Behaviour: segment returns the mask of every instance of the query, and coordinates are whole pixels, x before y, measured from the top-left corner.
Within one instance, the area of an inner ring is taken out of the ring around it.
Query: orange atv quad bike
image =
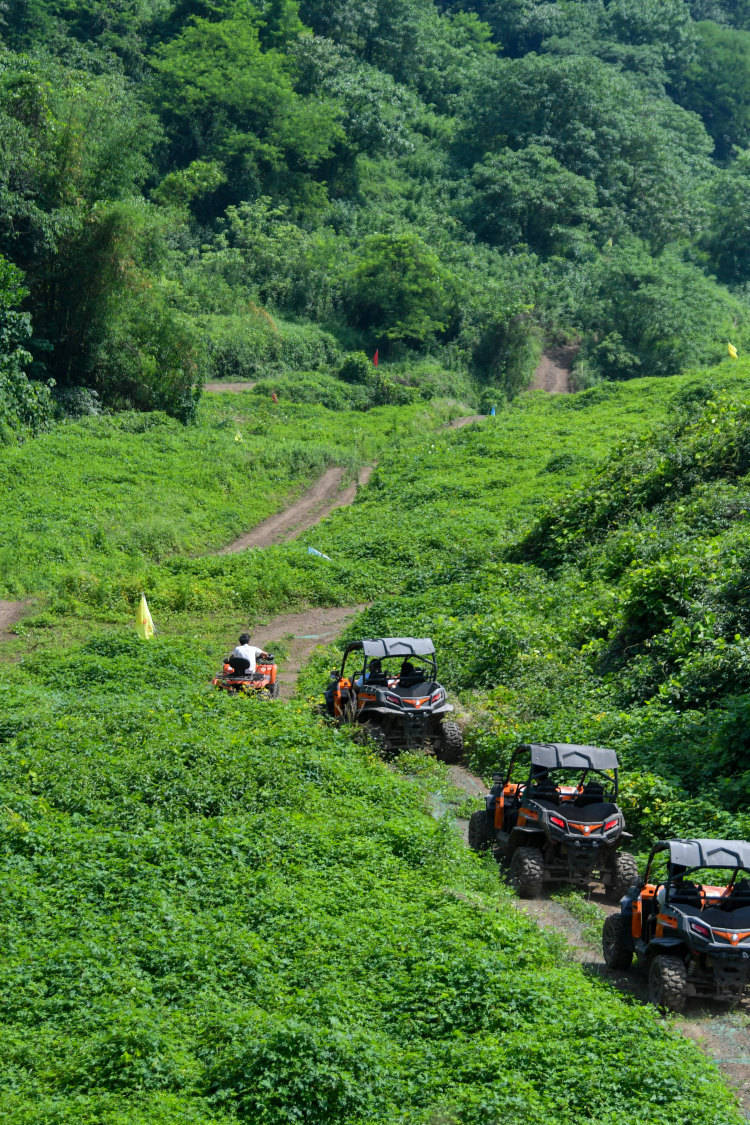
[[[249,671],[249,661],[244,658],[231,656],[224,662],[222,670],[212,681],[213,686],[230,694],[241,694],[253,697],[269,699],[277,698],[279,694],[279,685],[277,681],[277,667],[272,654],[266,653],[256,664],[255,672]]]
[[[355,724],[363,735],[367,735],[386,753],[431,745],[442,760],[452,763],[460,759],[463,748],[463,736],[460,726],[449,718],[454,708],[447,702],[445,689],[437,681],[437,668],[434,644],[429,638],[388,638],[364,639],[348,644],[343,655],[341,667],[332,671],[325,695],[325,710],[340,724]]]
[[[478,852],[492,846],[496,858],[507,867],[508,880],[521,897],[539,897],[544,883],[567,883],[586,887],[599,878],[609,899],[617,901],[638,877],[636,859],[619,848],[633,837],[625,831],[625,819],[618,805],[618,759],[613,749],[573,744],[545,743],[520,745],[513,754],[505,777],[496,774],[491,792],[485,799],[485,808],[473,812],[469,824],[469,845]]]
[[[658,841],[651,850],[642,882],[637,882],[622,899],[620,913],[609,916],[604,922],[602,940],[604,960],[610,969],[628,969],[635,953],[639,966],[647,970],[649,1000],[661,1009],[683,1011],[689,998],[717,999],[734,1005],[741,1000],[750,977],[750,842],[698,838]]]

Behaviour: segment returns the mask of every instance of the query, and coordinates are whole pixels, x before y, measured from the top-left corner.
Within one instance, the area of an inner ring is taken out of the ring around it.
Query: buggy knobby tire
[[[536,898],[540,896],[542,889],[544,869],[544,863],[542,853],[538,848],[528,847],[518,847],[513,854],[510,864],[508,878],[510,884],[522,898]]]
[[[279,694],[280,688],[278,681],[268,685],[269,694],[272,699],[278,698]]]
[[[440,727],[439,758],[448,764],[452,764],[460,761],[463,751],[463,736],[460,726],[455,721],[443,720]]]
[[[624,914],[613,914],[606,918],[603,926],[602,939],[602,947],[605,964],[611,969],[626,969],[631,966],[633,954],[633,946],[630,931],[630,920]]]
[[[488,849],[492,841],[492,834],[489,823],[487,810],[479,809],[472,813],[469,821],[468,830],[468,842],[471,849],[477,852],[480,852]]]
[[[638,881],[638,869],[636,859],[628,853],[618,851],[614,858],[611,875],[611,881],[605,885],[605,896],[609,902],[617,902],[625,895],[632,885]]]
[[[661,1010],[680,1012],[684,1010],[687,999],[687,972],[685,964],[679,957],[664,955],[656,955],[651,962],[649,970],[648,983],[649,1001]]]

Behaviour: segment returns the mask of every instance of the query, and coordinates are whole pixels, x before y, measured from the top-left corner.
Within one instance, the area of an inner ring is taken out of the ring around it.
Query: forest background
[[[750,337],[747,314],[750,108],[750,4],[715,0],[571,0],[565,3],[510,0],[468,2],[251,0],[128,0],[116,5],[88,0],[8,0],[0,14],[0,339],[0,416],[5,437],[47,425],[52,417],[116,408],[162,409],[187,422],[206,378],[277,376],[279,393],[365,407],[455,391],[487,407],[526,385],[543,342],[579,344],[573,384],[581,389],[601,379],[666,374],[719,359],[728,339],[740,346]],[[377,377],[361,359],[377,350],[388,368]],[[294,391],[283,379],[295,370]]]

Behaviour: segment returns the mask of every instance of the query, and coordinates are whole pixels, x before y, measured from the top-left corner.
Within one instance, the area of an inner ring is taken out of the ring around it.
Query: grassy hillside
[[[36,613],[3,650],[0,779],[4,1023],[0,1091],[2,1119],[15,1123],[384,1123],[487,1122],[533,1112],[542,1122],[611,1124],[647,1111],[671,1121],[725,1125],[739,1118],[715,1070],[652,1012],[633,1005],[565,959],[561,947],[512,910],[493,863],[465,852],[449,822],[430,813],[452,800],[440,767],[405,758],[399,775],[317,719],[303,696],[317,692],[330,653],[321,652],[297,703],[248,707],[212,694],[207,680],[237,625],[292,606],[374,600],[355,631],[432,632],[440,646],[445,680],[463,694],[474,764],[490,769],[520,735],[617,742],[644,808],[635,824],[645,835],[677,810],[687,831],[712,831],[706,807],[686,801],[668,745],[677,746],[688,718],[662,693],[638,700],[627,660],[623,677],[601,660],[633,579],[614,582],[607,603],[601,569],[629,528],[646,520],[643,543],[671,550],[677,510],[638,507],[656,465],[662,486],[679,461],[680,504],[694,505],[689,553],[709,549],[717,532],[741,539],[740,506],[718,505],[705,518],[704,479],[735,499],[742,487],[744,406],[750,375],[738,366],[683,377],[598,388],[574,398],[533,395],[473,428],[425,432],[424,410],[380,414],[379,429],[355,431],[351,416],[286,405],[286,459],[279,470],[287,488],[328,460],[380,458],[371,486],[351,509],[338,511],[299,543],[238,556],[190,557],[211,517],[216,492],[204,488],[218,453],[241,467],[269,449],[267,413],[248,396],[214,403],[196,431],[157,419],[134,434],[121,422],[90,421],[69,430],[69,443],[34,442],[50,480],[81,472],[79,448],[92,448],[98,425],[116,443],[136,496],[153,487],[144,469],[157,449],[164,511],[176,513],[169,559],[141,543],[126,555],[80,535],[76,564],[28,572],[23,588],[40,596]],[[42,487],[35,493],[36,517],[63,542],[79,533],[80,495],[71,484],[68,510]],[[122,539],[135,535],[140,513],[113,480],[101,479],[101,507],[88,513],[93,532],[116,514]],[[745,830],[696,736],[690,748],[730,825]],[[134,597],[145,586],[161,634],[146,645],[132,630]],[[227,531],[259,508],[232,509],[231,490],[217,509]],[[18,550],[32,552],[36,527],[16,523]],[[193,504],[177,509],[178,486],[188,470]],[[554,536],[566,545],[561,558],[543,555]],[[637,570],[647,557],[638,538],[630,558]],[[307,541],[326,551],[330,563],[307,555]],[[6,450],[3,467],[33,464]],[[716,667],[731,645],[716,637]],[[557,527],[583,529],[568,541]]]
[[[710,1065],[649,1011],[633,1006],[565,960],[561,946],[512,909],[493,866],[466,852],[448,821],[430,817],[424,791],[438,780],[407,781],[313,717],[306,705],[241,705],[205,689],[205,655],[188,641],[158,640],[146,644],[119,630],[63,654],[49,652],[3,676],[23,729],[5,730],[0,769],[0,839],[4,860],[1,925],[4,948],[0,1112],[9,1123],[251,1123],[482,1122],[516,1116],[534,1104],[536,1120],[571,1125],[582,1118],[610,1125],[651,1105],[673,1120],[723,1125],[739,1119]]]

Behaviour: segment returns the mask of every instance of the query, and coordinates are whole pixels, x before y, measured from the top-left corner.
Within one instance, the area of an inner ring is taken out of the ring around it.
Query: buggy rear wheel
[[[611,880],[605,884],[605,896],[609,902],[618,902],[629,889],[638,879],[638,869],[636,859],[628,853],[618,851],[614,858],[611,875]]]
[[[457,763],[461,758],[463,751],[463,736],[460,726],[455,721],[443,720],[440,725],[439,758],[449,764]]]
[[[480,809],[472,813],[469,821],[468,830],[468,842],[471,849],[477,852],[486,851],[492,842],[492,838],[486,810]]]
[[[538,848],[528,847],[518,847],[513,854],[510,864],[508,879],[510,884],[522,898],[536,898],[540,896],[542,891],[544,868],[544,862],[542,854]]]
[[[272,699],[278,698],[280,689],[278,681],[273,683],[269,683],[268,688],[269,694]]]
[[[633,948],[628,918],[621,914],[612,914],[605,919],[602,935],[602,947],[605,964],[612,969],[626,969],[631,966],[633,954]]]
[[[687,972],[685,964],[680,958],[666,955],[656,955],[651,962],[648,979],[649,1001],[662,1010],[680,1012],[684,1010],[687,999]]]

